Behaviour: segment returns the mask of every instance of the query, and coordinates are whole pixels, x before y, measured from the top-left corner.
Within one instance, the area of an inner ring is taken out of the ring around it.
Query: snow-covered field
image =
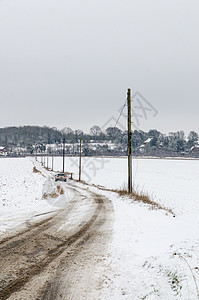
[[[126,299],[130,300],[147,299],[151,300],[160,299],[166,300],[179,299],[189,300],[199,299],[198,289],[199,279],[199,220],[198,216],[199,204],[198,197],[199,161],[191,160],[170,160],[140,159],[134,161],[134,181],[138,189],[144,190],[153,195],[154,199],[167,207],[172,208],[176,217],[163,211],[155,211],[142,204],[134,203],[128,198],[119,198],[116,193],[100,191],[113,201],[115,212],[115,218],[113,238],[106,261],[106,267],[102,274],[103,281],[102,300],[115,300]],[[44,190],[49,189],[50,181],[46,185],[46,178],[40,174],[33,173],[33,160],[27,159],[0,159],[0,206],[1,210],[0,217],[0,227],[1,233],[12,227],[17,226],[27,218],[32,216],[40,211],[56,209],[56,205],[45,200],[41,200]],[[120,188],[126,181],[126,173],[127,165],[125,158],[109,158],[103,159],[83,158],[83,180],[110,188]],[[66,171],[74,172],[74,177],[78,177],[78,158],[66,158]],[[54,164],[56,170],[62,170],[62,158],[56,158]],[[90,189],[99,192],[96,188],[90,186]]]
[[[199,174],[199,160],[180,160],[158,159],[133,159],[133,180],[135,188],[140,191],[144,191],[154,198],[154,200],[162,204],[167,207],[171,207],[177,215],[190,213],[199,214],[199,207],[198,203],[199,199],[199,190],[198,186]],[[119,189],[127,185],[127,158],[82,158],[82,180],[109,188],[113,188]],[[78,157],[67,157],[65,160],[65,167],[66,171],[73,172],[75,178],[78,178]],[[62,158],[60,157],[55,158],[55,170],[62,170]]]
[[[115,218],[113,242],[110,248],[109,275],[105,274],[105,287],[102,299],[149,299],[182,299],[187,300],[199,299],[198,287],[199,283],[199,192],[198,184],[199,176],[199,160],[143,159],[134,159],[133,163],[134,169],[134,185],[139,190],[143,190],[164,206],[173,209],[175,217],[160,211],[152,211],[141,205],[133,203],[126,198],[120,199],[113,193],[104,192],[113,200],[115,211]],[[119,188],[126,184],[127,164],[126,158],[83,158],[82,164],[83,168],[82,179],[90,183],[104,186],[108,188]],[[78,179],[78,158],[66,158],[66,171],[74,172],[74,176]],[[55,166],[59,171],[62,167],[62,158],[56,158]]]

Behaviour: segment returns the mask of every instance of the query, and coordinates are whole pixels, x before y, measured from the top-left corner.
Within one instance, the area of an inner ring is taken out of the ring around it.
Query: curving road
[[[0,241],[0,299],[20,300],[65,299],[63,300],[78,299],[100,299],[100,291],[102,287],[103,281],[102,275],[103,271],[103,263],[105,258],[107,247],[112,235],[113,213],[113,207],[111,201],[104,196],[76,186],[69,183],[63,185],[66,191],[70,189],[73,193],[73,198],[69,201],[65,207],[55,212],[50,212],[44,215],[45,219],[38,221],[36,220],[42,215],[36,215],[32,221],[27,224],[27,229],[16,235]]]

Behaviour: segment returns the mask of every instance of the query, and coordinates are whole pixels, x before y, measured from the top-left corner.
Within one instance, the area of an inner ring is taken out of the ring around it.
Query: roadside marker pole
[[[129,194],[132,193],[132,140],[131,123],[131,89],[128,89],[127,96],[128,115],[128,192]]]

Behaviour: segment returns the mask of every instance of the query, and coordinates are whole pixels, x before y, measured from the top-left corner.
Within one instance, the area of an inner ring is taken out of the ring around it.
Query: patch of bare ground
[[[80,182],[86,185],[95,187],[99,189],[100,190],[118,193],[120,197],[127,197],[132,199],[132,203],[134,201],[143,203],[150,206],[150,209],[155,210],[161,210],[165,211],[170,214],[172,214],[175,218],[175,215],[172,209],[164,206],[157,202],[152,199],[151,198],[146,192],[142,191],[137,191],[133,190],[132,193],[129,194],[127,189],[125,186],[120,189],[109,189],[99,185],[91,184],[87,183],[84,181],[79,181],[75,180],[75,181]]]

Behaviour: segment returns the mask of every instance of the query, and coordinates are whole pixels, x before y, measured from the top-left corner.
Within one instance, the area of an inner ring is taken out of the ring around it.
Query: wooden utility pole
[[[63,174],[65,170],[65,136],[63,139]]]
[[[54,164],[54,150],[52,150],[52,170],[53,172]]]
[[[79,159],[79,181],[81,181],[81,164],[82,152],[81,154],[82,150],[82,141],[80,138],[80,151],[79,156],[80,154]]]
[[[132,140],[131,123],[131,89],[128,89],[127,95],[128,113],[128,192],[129,194],[132,193]]]

